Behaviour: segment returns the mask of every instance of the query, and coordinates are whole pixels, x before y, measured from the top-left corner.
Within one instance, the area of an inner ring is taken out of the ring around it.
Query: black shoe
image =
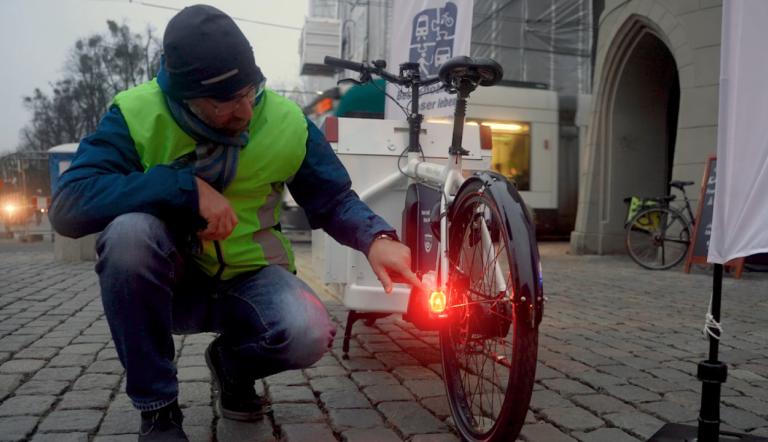
[[[205,353],[205,358],[214,382],[214,389],[219,391],[217,403],[220,413],[225,418],[241,421],[252,421],[260,419],[266,414],[271,412],[271,408],[256,393],[254,387],[255,380],[239,379],[225,372],[223,368],[219,338],[215,338],[208,347]]]
[[[158,410],[148,411],[141,412],[141,424],[138,441],[141,442],[188,442],[189,440],[184,432],[182,427],[183,416],[176,400],[174,402]]]

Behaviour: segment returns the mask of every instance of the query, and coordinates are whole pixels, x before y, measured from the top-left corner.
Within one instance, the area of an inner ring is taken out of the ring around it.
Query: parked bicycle
[[[361,73],[358,82],[369,82],[372,75],[411,90],[407,166],[397,165],[410,181],[406,206],[403,213],[403,239],[411,248],[416,273],[434,290],[430,293],[411,291],[407,313],[402,317],[423,330],[439,330],[443,375],[453,419],[461,436],[468,441],[514,441],[522,426],[528,409],[535,376],[538,334],[544,302],[538,250],[532,222],[517,189],[503,175],[484,170],[466,179],[461,157],[469,152],[461,148],[467,99],[477,86],[490,86],[502,79],[502,68],[493,60],[456,57],[443,64],[436,78],[421,78],[418,63],[402,63],[399,75],[386,72],[386,62],[358,63],[326,56],[325,63]],[[421,88],[438,83],[457,96],[448,163],[443,165],[424,162],[419,141],[423,117],[419,112],[419,93]],[[422,246],[428,234],[439,242],[426,250]],[[348,323],[347,338],[352,330]]]
[[[668,195],[656,198],[646,198],[632,197],[624,199],[628,206],[628,215],[625,225],[626,235],[625,239],[627,251],[631,258],[642,267],[653,270],[659,270],[668,269],[677,265],[684,259],[690,247],[695,220],[690,202],[684,189],[695,182],[670,181],[670,187],[679,190],[682,194],[684,205],[678,208],[673,207],[669,204],[676,199],[676,195]]]

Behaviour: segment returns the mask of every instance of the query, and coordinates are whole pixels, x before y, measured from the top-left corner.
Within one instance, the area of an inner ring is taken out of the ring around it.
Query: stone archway
[[[624,220],[626,209],[622,199],[630,195],[657,196],[667,193],[672,171],[680,92],[677,69],[673,56],[664,43],[648,28],[643,28],[633,40],[633,44],[629,47],[622,67],[614,81],[612,103],[604,121],[607,157],[601,174],[604,178],[601,218],[603,235],[612,237],[618,232],[619,241],[604,244],[601,252],[608,253],[623,250]]]
[[[607,50],[602,53],[600,76],[596,83],[596,97],[586,155],[581,164],[588,168],[580,186],[580,204],[576,227],[571,238],[572,249],[578,253],[624,253],[624,222],[627,208],[622,199],[630,195],[652,196],[664,194],[672,174],[680,98],[680,84],[677,60],[663,31],[646,17],[637,14],[627,16],[615,32]]]

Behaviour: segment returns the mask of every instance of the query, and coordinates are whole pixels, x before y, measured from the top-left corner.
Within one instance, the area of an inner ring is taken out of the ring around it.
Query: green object
[[[640,211],[650,207],[654,207],[658,205],[657,201],[648,200],[634,196],[628,200],[629,207],[625,224],[629,224],[632,220]],[[641,217],[636,220],[633,228],[648,230],[657,229],[661,223],[657,212],[654,214]]]
[[[286,266],[290,271],[295,271],[294,255],[289,242],[275,227],[278,223],[285,181],[296,174],[306,154],[307,124],[301,109],[292,102],[267,89],[263,97],[255,108],[249,129],[250,141],[240,152],[236,175],[223,194],[231,203],[239,222],[230,236],[220,243],[223,261],[227,264],[221,276],[225,281],[239,274],[273,264]],[[123,114],[145,171],[159,165],[167,165],[183,155],[195,150],[195,141],[176,124],[165,102],[165,97],[154,79],[153,80],[116,95],[114,102]],[[203,241],[203,252],[194,258],[206,273],[215,276],[220,266],[213,241]]]
[[[361,85],[355,85],[348,89],[344,95],[340,99],[336,112],[336,116],[343,117],[383,118],[385,109],[385,94],[382,92],[386,87],[384,79],[377,79]]]

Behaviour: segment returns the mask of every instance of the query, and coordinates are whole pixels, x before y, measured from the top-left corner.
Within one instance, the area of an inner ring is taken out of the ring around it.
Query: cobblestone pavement
[[[697,364],[709,347],[700,333],[711,289],[711,276],[702,271],[688,276],[680,271],[652,272],[642,270],[624,257],[569,256],[563,244],[543,244],[542,249],[548,303],[541,331],[537,380],[528,418],[520,438],[529,441],[644,441],[666,422],[693,423],[698,413],[701,385],[694,377]],[[202,355],[212,335],[177,336],[180,400],[185,412],[185,428],[193,441],[266,441],[435,442],[455,440],[441,378],[436,335],[417,331],[399,319],[387,318],[370,327],[358,324],[349,361],[341,358],[341,339],[313,368],[275,375],[256,385],[273,402],[274,416],[257,423],[240,423],[218,418],[212,406],[211,380]],[[101,306],[92,263],[68,264],[54,262],[51,252],[0,253],[0,441],[134,441],[139,418],[124,394],[124,373],[113,348]],[[723,387],[721,413],[724,428],[768,436],[768,274],[746,273],[741,281],[725,278],[721,359],[729,364],[729,379]],[[340,327],[346,319],[344,307],[309,271],[309,249],[299,247],[299,263],[303,277],[315,287]]]

